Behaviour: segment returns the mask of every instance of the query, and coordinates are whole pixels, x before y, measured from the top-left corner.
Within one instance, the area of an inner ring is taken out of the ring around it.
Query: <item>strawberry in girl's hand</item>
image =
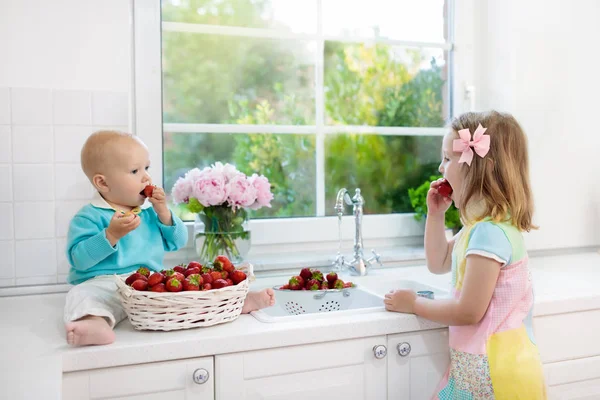
[[[306,282],[312,278],[312,275],[313,273],[310,268],[303,268],[300,273],[300,275],[304,280]]]
[[[165,284],[164,283],[160,283],[153,286],[150,286],[149,290],[153,292],[165,292],[166,290]]]
[[[220,271],[224,271],[231,272],[235,269],[233,265],[230,260],[226,256],[222,255],[218,255],[213,262],[213,264],[215,268],[215,270]]]
[[[148,282],[146,280],[138,279],[139,280],[135,280],[131,285],[132,288],[136,290],[143,291],[145,291],[146,290],[148,286]]]
[[[148,279],[148,285],[152,287],[160,283],[163,283],[165,279],[165,277],[162,273],[158,272],[153,272]]]
[[[246,274],[243,271],[239,270],[234,270],[231,275],[231,279],[235,285],[236,285],[243,281],[247,278]]]
[[[174,277],[173,277],[168,280],[167,281],[165,286],[166,286],[167,291],[172,292],[179,292],[182,290],[182,286],[181,281]]]
[[[153,192],[155,187],[154,185],[147,185],[143,190],[141,194],[142,194],[146,197],[152,197]]]
[[[437,188],[438,193],[442,196],[445,197],[450,198],[451,195],[453,191],[452,187],[446,179],[443,179],[440,184]]]
[[[137,272],[135,272],[127,278],[125,282],[127,285],[131,285],[134,281],[142,279],[141,280],[147,281],[147,277]]]

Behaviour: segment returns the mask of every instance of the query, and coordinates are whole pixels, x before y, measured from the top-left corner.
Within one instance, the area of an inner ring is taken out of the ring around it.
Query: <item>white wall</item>
[[[600,137],[597,118],[600,113],[600,83],[598,41],[600,37],[600,2],[596,0],[523,0],[485,0],[478,2],[479,13],[476,52],[478,79],[477,108],[481,110],[492,108],[510,112],[520,121],[529,138],[531,176],[536,205],[535,221],[541,229],[527,236],[529,249],[546,249],[600,245],[600,168]]]
[[[69,218],[90,198],[91,188],[79,166],[79,152],[84,141],[91,132],[100,128],[129,129],[129,94],[131,82],[130,5],[128,0],[1,0],[0,6],[0,286],[31,285],[64,282],[68,267],[64,253]]]

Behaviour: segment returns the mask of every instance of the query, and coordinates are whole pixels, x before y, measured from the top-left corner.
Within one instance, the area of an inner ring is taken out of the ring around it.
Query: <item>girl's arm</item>
[[[425,235],[425,249],[426,261],[429,271],[435,274],[443,274],[449,272],[451,269],[452,258],[451,256],[456,236],[449,241],[445,237],[445,217],[442,213],[441,215],[429,215],[426,220]]]
[[[415,292],[411,290],[400,290],[387,294],[384,301],[387,310],[415,314],[435,322],[451,326],[470,325],[478,323],[484,316],[491,300],[502,264],[492,259],[473,254],[468,256],[462,290],[459,299],[437,300],[432,300],[416,296]]]

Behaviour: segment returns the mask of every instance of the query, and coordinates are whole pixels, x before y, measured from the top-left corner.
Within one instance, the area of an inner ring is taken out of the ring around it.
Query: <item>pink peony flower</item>
[[[229,181],[228,186],[228,191],[229,195],[228,202],[231,206],[234,209],[242,207],[248,207],[255,203],[257,195],[257,191],[256,189],[247,178],[245,174],[237,172]]]
[[[262,207],[271,207],[270,202],[274,197],[271,191],[271,186],[267,178],[262,175],[253,174],[249,179],[249,181],[256,189],[256,202],[250,208],[254,209],[258,209]]]
[[[228,182],[232,179],[238,174],[240,173],[236,168],[236,167],[228,163],[224,164],[220,162],[216,162],[212,167],[213,172],[220,174],[224,177],[225,181]]]
[[[226,182],[222,174],[214,171],[209,168],[205,168],[196,178],[193,182],[193,196],[205,207],[217,205],[220,205],[226,201],[228,194],[228,190]]]

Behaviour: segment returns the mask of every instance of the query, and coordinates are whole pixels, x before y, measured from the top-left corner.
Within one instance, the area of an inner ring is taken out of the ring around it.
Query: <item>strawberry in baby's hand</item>
[[[445,197],[450,198],[451,195],[453,191],[452,187],[446,179],[443,179],[440,184],[437,188],[438,193],[442,196]]]
[[[141,194],[142,194],[146,197],[152,197],[153,192],[155,187],[154,185],[147,185],[143,190]]]

